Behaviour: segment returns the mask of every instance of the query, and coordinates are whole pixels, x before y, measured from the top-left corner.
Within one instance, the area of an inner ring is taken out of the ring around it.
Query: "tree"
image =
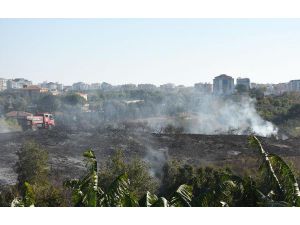
[[[87,163],[86,164],[87,172],[85,176],[81,179],[77,179],[69,180],[65,182],[65,186],[72,189],[72,198],[75,206],[86,206],[90,207],[103,206],[108,207],[125,206],[138,206],[138,203],[133,195],[129,192],[129,186],[130,182],[126,174],[122,174],[119,176],[110,184],[108,189],[104,192],[100,187],[98,182],[97,163],[95,155],[92,150],[87,150],[83,155],[85,158]]]
[[[61,102],[58,96],[50,95],[45,95],[38,100],[37,105],[37,109],[42,112],[53,112],[59,110],[61,106]]]
[[[32,185],[36,184],[45,183],[47,179],[49,173],[48,160],[48,155],[47,151],[40,146],[40,145],[33,141],[27,141],[22,145],[21,150],[17,152],[18,160],[15,166],[15,170],[18,175],[18,183],[22,186],[25,182],[29,182]]]
[[[289,119],[293,119],[300,118],[300,104],[296,104],[294,105],[289,109],[286,117]]]
[[[66,104],[74,106],[81,105],[82,105],[87,101],[84,98],[79,95],[75,93],[71,94],[67,94],[67,95],[63,97],[63,102]]]
[[[238,94],[241,94],[249,92],[248,91],[248,90],[247,86],[246,86],[242,84],[237,84],[235,88]]]
[[[151,192],[155,192],[157,188],[158,183],[154,178],[150,176],[149,171],[149,167],[147,164],[136,157],[131,161],[126,163],[124,155],[122,151],[118,150],[100,169],[99,174],[100,185],[105,191],[109,186],[120,174],[124,174],[126,173],[128,177],[131,182],[129,189],[136,197],[140,198],[145,193],[145,189]]]

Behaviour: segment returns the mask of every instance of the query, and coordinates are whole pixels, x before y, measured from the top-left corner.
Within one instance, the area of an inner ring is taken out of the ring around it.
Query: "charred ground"
[[[255,151],[248,145],[247,136],[241,135],[212,135],[190,134],[179,133],[175,134],[152,133],[148,130],[143,128],[134,129],[124,128],[101,127],[103,128],[88,130],[67,130],[56,128],[52,130],[43,130],[22,132],[4,133],[0,134],[0,173],[1,171],[0,184],[15,183],[16,177],[13,167],[17,160],[16,152],[20,149],[23,143],[28,140],[33,140],[45,147],[49,153],[50,163],[51,168],[58,173],[64,178],[71,177],[79,177],[84,171],[84,165],[82,154],[86,149],[93,149],[100,163],[103,162],[117,150],[122,150],[127,160],[137,156],[149,163],[154,175],[159,177],[163,164],[170,160],[177,160],[183,163],[191,164],[202,166],[228,167],[237,173],[242,174],[257,167],[257,162]],[[278,154],[289,162],[293,164],[298,171],[300,170],[300,149],[298,148],[300,140],[296,138],[292,138],[285,140],[277,140],[274,138],[266,138],[260,137],[267,151]]]

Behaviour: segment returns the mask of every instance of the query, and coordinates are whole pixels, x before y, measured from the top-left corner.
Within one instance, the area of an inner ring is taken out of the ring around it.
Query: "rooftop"
[[[229,79],[234,79],[232,77],[225,74],[221,74],[221,75],[215,77],[214,79],[224,78]]]

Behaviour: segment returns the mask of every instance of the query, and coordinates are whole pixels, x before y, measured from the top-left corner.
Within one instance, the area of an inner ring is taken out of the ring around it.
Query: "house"
[[[48,93],[48,89],[47,88],[43,88],[37,85],[29,85],[31,86],[26,86],[23,88],[17,90],[17,92],[21,93],[31,98],[36,98],[40,96],[40,94],[47,93]]]
[[[23,78],[15,78],[17,79],[13,79],[7,80],[7,89],[20,89],[25,87],[28,86],[32,85],[32,82]]]

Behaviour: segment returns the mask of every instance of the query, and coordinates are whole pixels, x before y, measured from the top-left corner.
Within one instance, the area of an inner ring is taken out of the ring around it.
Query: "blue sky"
[[[0,77],[8,78],[15,77],[25,77],[35,82],[50,81],[56,81],[71,84],[78,81],[93,82],[108,82],[113,84],[132,83],[148,83],[161,84],[170,82],[177,84],[191,85],[197,82],[211,82],[214,76],[225,73],[234,77],[249,77],[253,82],[270,83],[286,82],[292,79],[300,79],[300,19],[0,19]]]

